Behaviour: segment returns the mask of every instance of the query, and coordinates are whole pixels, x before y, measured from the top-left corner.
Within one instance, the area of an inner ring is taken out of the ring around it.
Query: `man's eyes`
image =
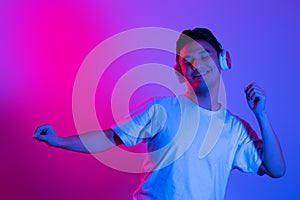
[[[202,53],[199,57],[199,59],[203,61],[207,61],[209,58],[210,60],[211,54],[207,52],[206,53]],[[192,65],[192,63],[193,63],[195,59],[189,59],[191,60],[185,59],[183,59],[183,63],[186,65]]]
[[[200,58],[202,60],[206,60],[210,58],[211,54],[210,52],[203,52],[205,53],[201,53]]]

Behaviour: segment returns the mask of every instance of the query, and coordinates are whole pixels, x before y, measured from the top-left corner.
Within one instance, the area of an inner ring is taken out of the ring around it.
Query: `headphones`
[[[218,41],[219,45],[220,43],[221,52],[219,54],[219,60],[220,68],[225,71],[227,71],[231,69],[231,61],[230,56],[228,51],[224,49],[222,44]]]

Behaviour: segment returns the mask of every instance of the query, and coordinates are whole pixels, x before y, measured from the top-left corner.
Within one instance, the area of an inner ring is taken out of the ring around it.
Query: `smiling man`
[[[50,125],[41,126],[35,131],[34,138],[53,146],[69,150],[87,153],[94,153],[104,151],[121,144],[128,146],[133,146],[146,141],[149,154],[144,163],[143,169],[144,175],[139,186],[133,195],[133,199],[168,199],[172,200],[193,199],[224,199],[227,184],[230,173],[233,169],[238,169],[244,172],[255,173],[262,175],[266,174],[272,177],[282,177],[285,172],[285,164],[278,139],[269,122],[265,109],[265,96],[263,90],[253,82],[245,90],[246,98],[249,106],[255,115],[259,124],[262,137],[261,140],[247,122],[229,112],[218,100],[221,78],[221,71],[230,69],[231,65],[229,53],[223,49],[221,45],[210,31],[204,28],[183,31],[178,40],[176,46],[177,55],[175,68],[181,81],[186,82],[188,90],[186,94],[174,97],[153,98],[129,117],[126,122],[116,125],[109,129],[96,131],[64,138],[58,136]]]

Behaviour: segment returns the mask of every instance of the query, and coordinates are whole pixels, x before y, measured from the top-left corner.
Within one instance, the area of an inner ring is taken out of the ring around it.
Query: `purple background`
[[[76,153],[53,148],[32,140],[33,132],[39,124],[50,123],[61,136],[77,134],[72,115],[72,91],[76,74],[82,62],[89,52],[102,41],[118,33],[129,29],[148,26],[163,27],[181,31],[188,28],[209,27],[232,55],[233,70],[222,73],[225,81],[229,109],[247,120],[258,130],[257,124],[245,101],[243,88],[254,80],[265,89],[267,94],[267,112],[281,142],[287,165],[287,173],[282,179],[272,179],[266,176],[261,177],[234,171],[230,177],[226,199],[299,199],[299,136],[296,126],[299,109],[299,57],[298,53],[300,38],[299,9],[300,5],[297,0],[235,1],[161,1],[155,0],[144,3],[140,1],[130,1],[126,3],[114,0],[108,2],[90,1],[0,1],[0,67],[0,126],[1,130],[0,199],[46,199],[128,199],[139,182],[139,175],[120,172],[103,165],[91,155]],[[133,53],[122,57],[112,64],[109,76],[103,79],[103,85],[112,85],[116,78],[113,74],[123,73],[130,67],[149,62],[158,62],[173,66],[175,58],[171,55],[149,50],[150,55],[136,57],[140,52]],[[113,122],[110,109],[109,98],[103,90],[98,90],[96,96],[97,113],[108,117],[101,121],[107,127]],[[145,86],[139,89],[133,96],[130,106],[134,106],[155,93],[158,88]],[[160,89],[160,93],[168,93],[166,89]]]

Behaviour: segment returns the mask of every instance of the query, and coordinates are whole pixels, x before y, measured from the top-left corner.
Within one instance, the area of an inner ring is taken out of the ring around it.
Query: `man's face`
[[[196,94],[198,93],[209,92],[209,89],[219,84],[220,78],[220,69],[217,51],[207,42],[204,40],[194,41],[190,42],[183,47],[180,52],[179,63],[182,69],[183,75],[190,85]]]

